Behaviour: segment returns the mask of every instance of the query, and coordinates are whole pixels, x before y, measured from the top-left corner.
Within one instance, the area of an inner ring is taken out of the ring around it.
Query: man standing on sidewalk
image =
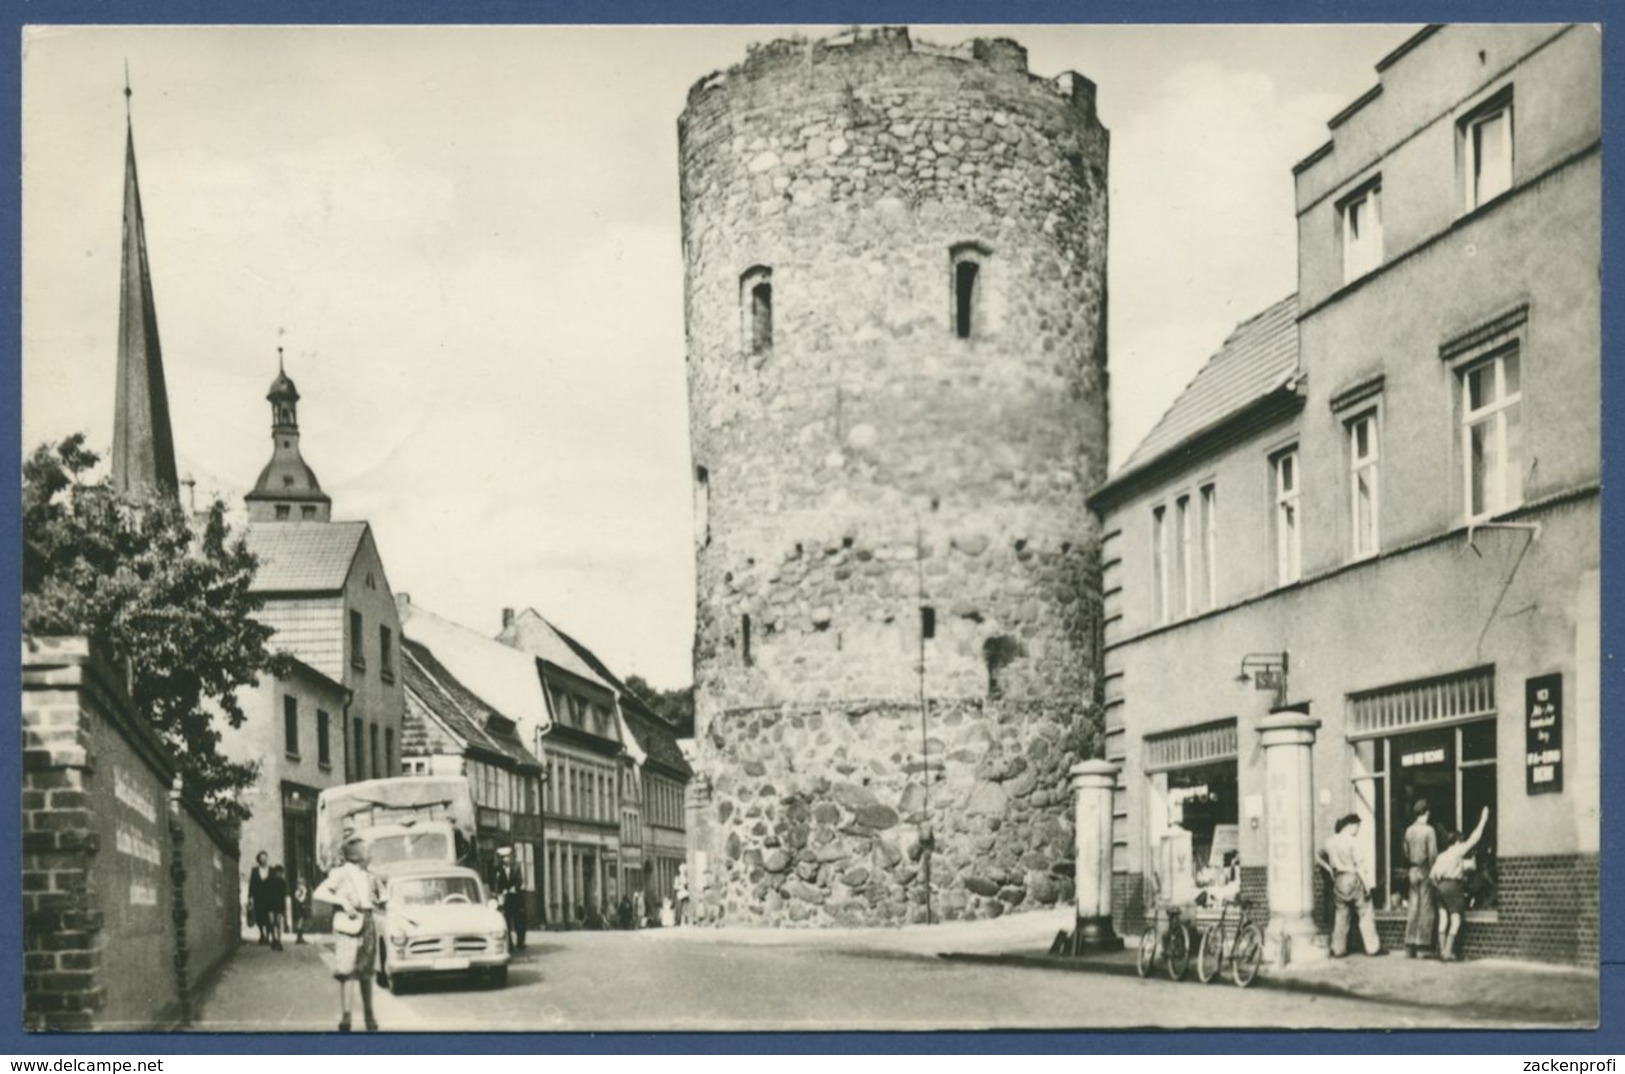
[[[1437,835],[1431,824],[1428,804],[1425,798],[1419,798],[1413,807],[1414,821],[1405,831],[1404,842],[1408,863],[1407,917],[1404,938],[1407,957],[1414,958],[1432,946],[1434,922],[1434,900],[1430,873],[1438,853]]]
[[[1331,948],[1332,957],[1342,957],[1346,954],[1350,912],[1356,913],[1365,952],[1372,956],[1387,954],[1381,948],[1370,897],[1363,876],[1363,852],[1358,841],[1361,821],[1357,814],[1347,814],[1336,822],[1334,834],[1328,838],[1317,860],[1318,864],[1331,875],[1335,908]]]
[[[526,925],[523,901],[523,882],[518,864],[514,861],[511,847],[504,846],[498,849],[498,862],[493,883],[493,894],[498,900],[509,930],[511,949],[520,949],[526,946]]]

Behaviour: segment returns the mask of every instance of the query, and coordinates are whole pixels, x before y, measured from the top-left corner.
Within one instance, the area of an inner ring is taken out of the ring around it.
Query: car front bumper
[[[511,954],[505,942],[465,934],[456,936],[413,936],[403,945],[388,943],[385,950],[385,964],[390,974],[449,973],[503,968],[509,964]]]

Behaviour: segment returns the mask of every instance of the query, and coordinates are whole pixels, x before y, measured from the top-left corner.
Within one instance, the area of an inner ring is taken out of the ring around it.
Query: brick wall
[[[1146,902],[1146,888],[1143,873],[1113,873],[1112,884],[1112,894],[1113,926],[1118,935],[1128,940],[1138,937],[1145,927],[1149,916],[1149,908]]]
[[[1596,966],[1599,956],[1599,860],[1596,854],[1565,854],[1561,855],[1498,858],[1499,905],[1492,915],[1469,915],[1462,928],[1457,952],[1467,958],[1502,957]],[[1385,946],[1402,947],[1404,918],[1379,917],[1379,933]]]
[[[83,638],[28,639],[22,655],[23,840],[24,1024],[30,1030],[148,1029],[184,1023],[199,979],[220,965],[236,944],[238,908],[234,882],[203,894],[216,856],[227,879],[235,878],[236,847],[174,790],[174,763],[153,732],[134,718],[121,678],[111,663],[92,654]],[[201,855],[208,871],[193,862]]]
[[[1254,919],[1261,922],[1267,920],[1269,915],[1268,878],[1268,869],[1262,866],[1243,866],[1240,870],[1240,894],[1252,903],[1251,911]]]

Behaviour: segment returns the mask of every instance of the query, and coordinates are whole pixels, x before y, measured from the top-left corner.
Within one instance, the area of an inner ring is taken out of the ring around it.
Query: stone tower
[[[882,923],[990,916],[1069,898],[1073,844],[1065,772],[1088,749],[1098,717],[1099,539],[1084,497],[1104,479],[1107,454],[1105,334],[1108,135],[1096,116],[1093,83],[1071,72],[1050,80],[1028,74],[1025,49],[1010,40],[977,40],[950,50],[917,43],[900,27],[773,43],[694,85],[679,124],[698,595],[694,662],[701,779],[689,809],[696,912],[735,922]]]
[[[298,390],[283,368],[279,349],[279,371],[266,397],[272,407],[273,455],[259,476],[254,489],[245,496],[251,522],[282,521],[331,521],[331,499],[321,488],[315,474],[301,456],[297,416]]]

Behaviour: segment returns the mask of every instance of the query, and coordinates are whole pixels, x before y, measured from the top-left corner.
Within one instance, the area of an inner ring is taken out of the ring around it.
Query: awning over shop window
[[[1145,738],[1144,769],[1150,772],[1235,760],[1238,754],[1237,724],[1234,718]]]
[[[1493,665],[1439,677],[1349,695],[1349,738],[1382,736],[1423,726],[1441,725],[1495,716],[1496,711]]]

